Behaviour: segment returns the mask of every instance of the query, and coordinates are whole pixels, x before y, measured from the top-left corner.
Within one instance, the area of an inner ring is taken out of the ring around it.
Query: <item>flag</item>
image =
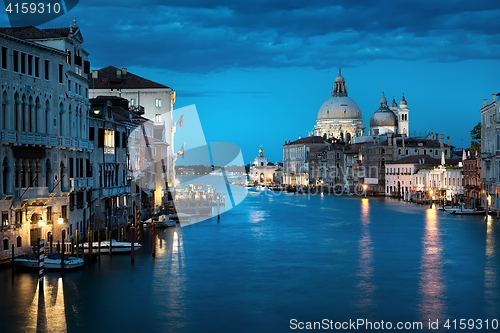
[[[177,152],[177,156],[182,156],[184,159],[184,148],[185,144],[184,142],[178,153]]]
[[[177,127],[178,125],[180,129],[181,127],[182,129],[183,119],[184,112],[180,117],[178,121],[177,122]]]

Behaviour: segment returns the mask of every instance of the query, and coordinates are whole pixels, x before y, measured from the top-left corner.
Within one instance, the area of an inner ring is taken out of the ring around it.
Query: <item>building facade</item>
[[[499,166],[500,160],[500,102],[497,98],[498,95],[492,94],[492,101],[489,105],[486,99],[483,100],[483,106],[480,110],[481,116],[481,193],[481,203],[483,206],[496,207],[497,194],[500,190],[500,170]]]
[[[38,238],[56,241],[64,239],[68,242],[79,228],[89,226],[90,222],[86,197],[92,183],[86,168],[94,147],[88,139],[89,122],[88,79],[89,68],[88,53],[82,48],[83,38],[79,29],[74,21],[70,27],[57,29],[40,29],[32,27],[16,28],[0,28],[1,62],[0,73],[2,88],[0,95],[1,112],[0,119],[2,173],[0,209],[2,216],[0,259],[10,256],[11,245],[15,245],[16,254],[25,253]]]
[[[128,100],[131,108],[141,108],[144,112],[143,117],[150,119],[157,125],[163,126],[163,136],[168,146],[168,155],[165,160],[167,170],[166,175],[168,181],[172,186],[175,175],[175,155],[173,149],[174,135],[176,126],[173,120],[173,105],[175,102],[175,91],[169,87],[141,77],[130,72],[125,68],[117,68],[113,66],[109,66],[98,70],[94,70],[91,77],[90,88],[91,97],[99,95],[123,97]]]

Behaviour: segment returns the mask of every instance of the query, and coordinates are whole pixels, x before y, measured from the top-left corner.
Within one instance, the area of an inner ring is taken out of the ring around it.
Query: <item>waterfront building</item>
[[[468,156],[463,160],[464,180],[464,193],[466,196],[469,204],[475,199],[473,198],[480,199],[481,183],[481,160],[479,155],[473,154],[472,156]]]
[[[484,193],[481,198],[481,203],[484,207],[488,200],[488,207],[496,208],[496,195],[500,190],[499,170],[500,156],[500,142],[500,120],[499,116],[500,108],[500,102],[497,98],[500,94],[492,94],[492,103],[488,104],[486,99],[483,100],[483,106],[480,110],[481,116],[481,189]]]
[[[440,195],[450,201],[457,195],[463,194],[463,176],[462,167],[458,166],[461,160],[455,159],[447,159],[444,166],[439,159],[432,158],[426,155],[413,155],[386,164],[385,169],[385,178],[386,184],[385,195],[399,197],[405,199],[411,198],[415,191],[419,191],[428,194],[431,189],[436,195]]]
[[[141,203],[141,193],[135,189],[131,194],[131,177],[129,167],[131,163],[129,151],[135,156],[136,146],[129,147],[130,133],[136,129],[139,124],[146,121],[136,109],[130,110],[127,99],[114,96],[98,96],[90,100],[91,106],[89,125],[89,139],[94,142],[94,150],[91,155],[90,164],[87,168],[87,177],[92,177],[92,188],[89,192],[88,201],[93,223],[101,229],[120,230],[126,226],[129,219],[133,220],[132,215],[137,204]],[[84,233],[85,229],[80,231]]]
[[[11,244],[17,254],[26,253],[39,237],[56,242],[64,239],[68,244],[78,228],[89,226],[89,209],[86,199],[92,183],[87,168],[94,145],[89,139],[89,124],[88,77],[90,67],[87,51],[82,47],[83,37],[74,20],[68,28],[40,29],[33,27],[11,28],[0,28],[0,73],[2,88],[0,92],[0,130],[2,143],[0,150],[2,167],[0,209],[2,217],[0,259],[10,256]]]
[[[90,88],[91,98],[98,95],[113,96],[117,96],[127,99],[131,108],[138,108],[144,111],[144,117],[152,120],[155,124],[163,126],[163,135],[168,146],[168,155],[165,160],[166,166],[166,175],[168,182],[172,185],[175,178],[175,154],[173,150],[174,136],[176,125],[173,121],[173,106],[176,94],[172,88],[136,75],[128,71],[127,68],[118,68],[113,66],[109,66],[98,70],[93,70],[90,83]]]
[[[308,186],[310,178],[309,175],[309,155],[312,149],[315,150],[328,145],[328,143],[322,136],[308,136],[310,137],[300,138],[298,140],[285,142],[283,146],[283,184],[293,186]]]
[[[259,184],[268,186],[280,183],[280,179],[279,174],[281,170],[279,170],[279,166],[269,162],[268,161],[263,152],[262,146],[261,146],[258,154],[250,168],[250,177],[253,182]]]
[[[348,97],[345,80],[339,68],[339,74],[335,79],[330,98],[325,101],[320,108],[317,115],[316,125],[314,127],[314,135],[323,137],[327,139],[334,138],[343,141],[350,142],[353,137],[363,136],[365,127],[363,123],[361,111],[355,101]]]
[[[453,147],[449,144],[449,136],[447,143],[444,143],[444,135],[431,133],[425,138],[412,137],[408,138],[403,133],[400,138],[395,134],[389,132],[382,136],[369,136],[361,138],[357,138],[355,146],[359,149],[358,160],[358,171],[359,183],[367,186],[367,193],[374,195],[385,195],[386,191],[385,164],[409,156],[424,155],[438,159],[443,155],[449,159],[452,155],[452,151]]]

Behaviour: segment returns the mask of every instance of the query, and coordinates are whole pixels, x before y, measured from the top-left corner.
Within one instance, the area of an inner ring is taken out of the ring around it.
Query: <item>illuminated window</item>
[[[156,123],[160,123],[161,121],[161,114],[156,114],[155,117],[155,121]]]
[[[130,102],[130,106],[136,106],[137,104],[137,100],[135,99],[131,99]]]
[[[105,129],[104,134],[104,153],[107,154],[114,154],[115,150],[114,148],[115,146],[114,132],[113,130]]]
[[[160,106],[161,108],[161,99],[156,99],[155,102],[155,106],[159,108]]]

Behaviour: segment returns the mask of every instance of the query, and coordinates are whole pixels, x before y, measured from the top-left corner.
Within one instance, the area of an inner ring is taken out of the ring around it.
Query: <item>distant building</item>
[[[310,152],[327,146],[328,142],[321,136],[309,136],[311,137],[299,138],[298,140],[285,142],[283,146],[283,184],[293,186],[307,186],[310,184],[309,169],[309,156]]]
[[[470,204],[474,198],[479,199],[481,194],[481,161],[480,156],[476,155],[466,157],[463,161],[464,183],[464,192]]]
[[[388,133],[392,133],[396,135],[403,135],[408,136],[409,132],[409,121],[408,117],[409,111],[405,98],[403,95],[399,108],[394,98],[390,107],[389,108],[384,93],[383,93],[379,109],[374,113],[370,119],[370,131],[369,135],[373,136],[376,135],[385,135]]]
[[[442,165],[440,160],[424,155],[413,155],[385,164],[385,170],[386,188],[385,195],[398,197],[406,199],[410,198],[415,191],[425,192],[426,196],[432,190],[434,194],[450,201],[457,195],[463,194],[463,179],[462,168],[458,166],[461,160],[455,159],[450,159],[446,160],[446,165]]]
[[[267,157],[264,155],[262,147],[259,150],[258,156],[254,159],[254,163],[252,165],[250,169],[250,176],[252,181],[259,184],[266,185],[272,185],[280,183],[280,166],[269,163]]]

